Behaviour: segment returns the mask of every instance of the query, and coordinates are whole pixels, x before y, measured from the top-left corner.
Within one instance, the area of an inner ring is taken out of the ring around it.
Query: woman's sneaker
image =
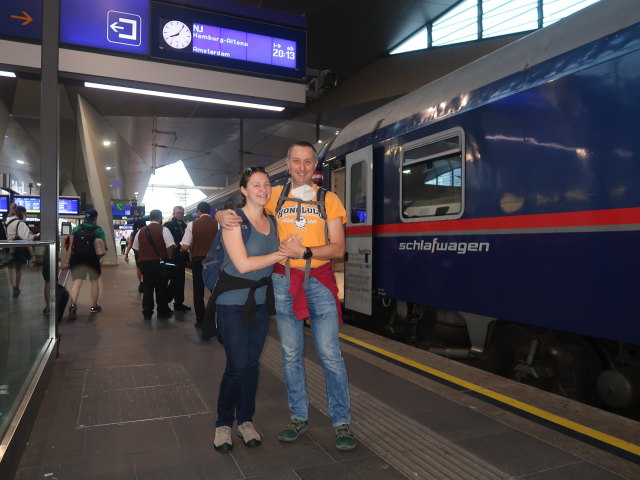
[[[76,320],[77,316],[77,305],[73,304],[69,307],[68,321],[69,320]]]
[[[252,422],[248,421],[243,423],[238,426],[238,434],[243,441],[246,446],[252,447],[256,447],[261,445],[261,438],[259,434],[256,430]]]
[[[224,452],[228,452],[232,450],[231,427],[227,426],[216,427],[215,433],[214,444],[214,448],[218,451]]]
[[[90,307],[90,312],[92,313],[96,313],[102,311],[102,307],[101,306],[96,304],[95,306]]]
[[[308,421],[304,421],[297,419],[292,419],[288,426],[280,432],[279,431],[278,438],[281,441],[290,442],[294,441],[302,434],[308,429]]]

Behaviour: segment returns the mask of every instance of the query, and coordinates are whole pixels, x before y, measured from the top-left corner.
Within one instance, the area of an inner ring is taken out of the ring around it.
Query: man
[[[169,280],[167,292],[169,303],[173,298],[174,304],[174,311],[188,311],[192,309],[184,303],[185,265],[188,260],[188,253],[181,250],[180,243],[184,235],[187,225],[183,220],[184,216],[184,208],[180,206],[173,207],[172,219],[164,224],[170,231],[173,237],[176,248],[174,249],[172,261],[176,266],[174,269],[173,275]]]
[[[338,333],[341,314],[337,293],[337,287],[329,259],[344,257],[345,248],[344,227],[346,212],[339,198],[333,192],[327,192],[322,202],[318,197],[319,188],[311,180],[317,165],[315,147],[307,142],[298,142],[289,148],[286,160],[291,179],[289,198],[296,198],[302,201],[286,200],[276,212],[279,198],[285,186],[274,187],[265,209],[269,214],[276,214],[279,237],[281,241],[280,252],[290,258],[275,265],[272,277],[276,304],[277,324],[282,350],[282,363],[291,414],[291,423],[278,434],[278,439],[287,442],[295,440],[308,429],[308,397],[305,383],[303,330],[305,318],[309,318],[315,346],[323,368],[327,392],[329,411],[336,434],[336,448],[340,450],[353,450],[357,443],[350,429],[350,398],[346,368],[341,353]],[[239,223],[239,218],[231,209],[216,213],[216,218],[223,228],[231,228]]]
[[[12,203],[6,221],[6,236],[8,241],[20,240],[33,241],[39,237],[33,234],[25,222],[26,214],[26,210],[24,206]],[[12,294],[13,298],[17,298],[20,294],[20,286],[23,266],[34,256],[30,245],[26,247],[14,247],[8,266],[10,275],[10,280],[13,290]]]
[[[160,261],[170,258],[172,251],[175,247],[173,238],[168,228],[162,226],[162,211],[155,209],[149,213],[149,224],[139,230],[133,241],[132,249],[138,250],[139,258],[138,264],[143,276],[143,290],[142,311],[144,320],[151,320],[154,309],[154,291],[158,318],[169,318],[173,312],[168,306],[166,289],[167,285],[167,278],[162,270]]]
[[[198,218],[188,224],[181,242],[181,247],[184,252],[190,249],[192,262],[191,264],[193,287],[193,300],[196,317],[196,327],[201,328],[203,323],[205,310],[204,297],[204,284],[202,276],[202,262],[205,258],[218,229],[217,221],[210,217],[211,209],[209,204],[205,202],[200,202],[197,207],[197,214]]]
[[[70,268],[73,282],[70,293],[71,304],[69,308],[68,320],[73,320],[77,319],[77,301],[80,289],[84,280],[88,277],[90,281],[92,304],[90,308],[90,313],[99,313],[102,309],[98,302],[99,294],[99,278],[101,274],[101,264],[94,247],[95,238],[105,241],[105,235],[103,229],[95,224],[98,214],[96,210],[90,210],[86,214],[83,224],[74,227],[71,233],[66,262],[62,266],[63,271]]]

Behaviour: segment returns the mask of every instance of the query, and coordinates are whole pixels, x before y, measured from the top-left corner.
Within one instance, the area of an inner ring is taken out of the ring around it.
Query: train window
[[[367,182],[365,161],[352,164],[351,168],[350,177],[350,220],[352,224],[363,223],[367,222]]]
[[[406,147],[402,172],[402,218],[407,219],[413,219],[423,217],[434,217],[456,215],[462,212],[462,160],[461,133],[444,138],[440,137],[436,141],[429,143],[422,143],[412,148],[410,144]]]

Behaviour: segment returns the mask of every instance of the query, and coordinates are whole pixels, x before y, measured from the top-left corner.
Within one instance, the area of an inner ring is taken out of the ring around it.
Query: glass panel
[[[405,163],[406,163],[416,160],[429,158],[439,154],[443,154],[448,152],[460,150],[460,141],[459,137],[455,136],[433,143],[420,146],[406,151],[404,158]]]
[[[478,32],[477,19],[478,15],[477,0],[466,0],[453,9],[434,23],[432,29],[432,42],[433,46],[444,45],[467,41],[476,40]]]
[[[50,322],[55,321],[53,299],[49,299],[45,293],[45,278],[48,268],[48,253],[55,246],[41,242],[24,248],[30,248],[29,255],[18,256],[14,250],[9,258],[2,256],[8,263],[0,265],[0,347],[0,438],[4,435],[12,420],[13,412],[17,405],[22,399],[23,390],[30,379],[30,374],[43,349],[50,336]]]
[[[547,26],[590,5],[595,3],[600,0],[544,0],[543,5],[543,26]]]
[[[536,29],[538,28],[538,0],[483,0],[483,37],[485,38]]]
[[[351,165],[350,192],[350,219],[352,224],[365,223],[367,220],[367,191],[366,166],[364,162],[359,162]]]
[[[425,49],[428,47],[428,31],[426,26],[410,37],[393,50],[389,52],[391,56],[392,55],[416,50]]]
[[[462,158],[460,146],[460,138],[456,136],[412,149],[407,149],[405,156],[405,164],[402,170],[402,216],[407,219],[421,217],[451,215],[460,213],[462,208]]]

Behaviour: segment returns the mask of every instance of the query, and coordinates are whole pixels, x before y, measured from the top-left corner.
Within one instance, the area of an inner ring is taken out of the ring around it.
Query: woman
[[[32,241],[39,237],[33,234],[25,222],[26,214],[26,210],[24,206],[12,203],[5,223],[7,239],[9,241],[21,240]],[[9,268],[10,280],[13,290],[13,298],[17,298],[20,294],[20,286],[23,268],[33,257],[33,253],[31,245],[24,247],[13,247],[11,260],[8,265]]]
[[[224,268],[214,291],[218,330],[223,342],[227,358],[225,371],[220,384],[214,445],[216,450],[225,452],[232,450],[231,429],[235,418],[238,425],[238,434],[247,446],[255,447],[261,445],[261,439],[252,422],[259,373],[258,364],[268,330],[270,317],[269,305],[273,306],[272,288],[268,288],[273,264],[285,257],[278,252],[279,245],[275,222],[267,217],[263,210],[271,195],[271,187],[269,178],[263,167],[252,167],[243,172],[239,183],[242,196],[241,209],[251,224],[251,233],[245,245],[241,231],[242,226],[229,230],[224,228],[222,235],[225,252]],[[244,286],[247,280],[256,282],[249,282],[253,288],[236,288],[238,282]],[[249,296],[250,290],[255,292],[253,299]],[[255,298],[255,308],[244,308],[253,304]],[[257,284],[267,284],[257,288]]]

